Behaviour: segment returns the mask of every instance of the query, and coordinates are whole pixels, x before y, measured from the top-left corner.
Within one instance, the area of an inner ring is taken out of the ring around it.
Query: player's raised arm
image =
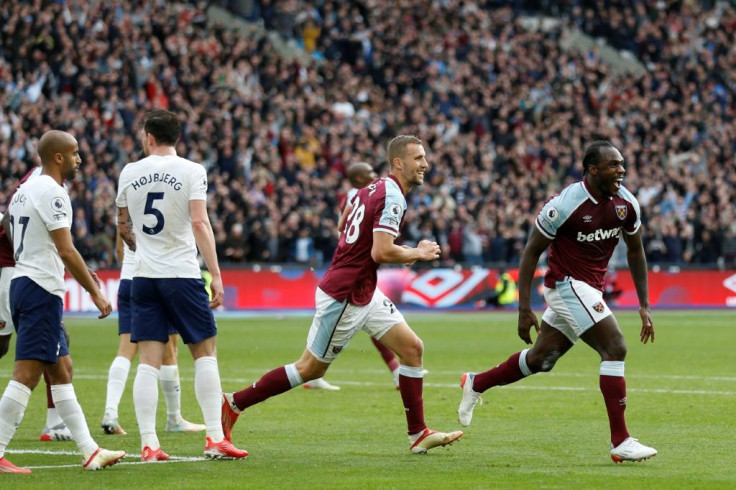
[[[66,268],[83,288],[90,293],[94,303],[100,312],[99,318],[103,318],[109,315],[112,311],[112,306],[107,297],[103,294],[93,276],[92,276],[83,259],[74,246],[70,230],[69,228],[60,228],[49,232],[57,249],[60,257]]]

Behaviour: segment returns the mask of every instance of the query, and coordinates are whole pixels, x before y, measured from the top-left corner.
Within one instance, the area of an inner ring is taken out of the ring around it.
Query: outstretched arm
[[[539,334],[540,327],[536,316],[531,309],[531,289],[534,276],[539,259],[541,255],[553,241],[544,236],[535,226],[522,254],[519,271],[518,285],[519,297],[519,313],[517,329],[519,337],[527,344],[532,344],[530,333],[532,325]]]
[[[637,294],[639,303],[639,312],[642,322],[642,327],[640,335],[641,342],[646,344],[650,339],[652,343],[655,340],[653,322],[651,316],[648,292],[648,270],[645,252],[641,235],[641,228],[635,234],[631,235],[624,234],[624,240],[627,246],[627,262],[630,270]]]

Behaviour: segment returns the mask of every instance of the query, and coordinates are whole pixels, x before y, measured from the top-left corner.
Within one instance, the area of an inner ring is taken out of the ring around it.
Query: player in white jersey
[[[118,207],[118,230],[123,241],[136,252],[131,293],[132,306],[131,341],[139,343],[139,363],[133,389],[134,402],[141,438],[142,460],[151,461],[169,458],[161,448],[155,428],[158,393],[157,387],[165,346],[168,341],[168,323],[173,324],[190,350],[195,361],[195,392],[206,425],[205,457],[216,459],[244,459],[249,453],[234,447],[224,436],[220,420],[221,385],[216,354],[216,326],[212,310],[222,304],[224,292],[212,231],[206,208],[207,176],[203,166],[177,156],[175,147],[181,134],[181,124],[176,115],[168,111],[154,111],[146,114],[140,136],[146,158],[125,166],[121,172],[116,203]],[[203,282],[197,258],[198,248],[212,277],[210,302]]]
[[[131,323],[131,292],[135,254],[130,248],[123,244],[122,239],[118,235],[116,244],[118,259],[121,264],[121,270],[118,291],[118,318],[119,344],[117,354],[109,368],[105,411],[101,424],[104,432],[108,434],[126,434],[118,421],[118,408],[126,383],[132,360],[137,352],[137,344],[130,341]],[[184,419],[181,414],[181,398],[180,381],[177,363],[177,355],[178,335],[175,328],[169,325],[169,340],[166,345],[160,372],[160,384],[166,402],[167,420],[166,430],[172,432],[197,432],[205,430],[205,425],[195,424]]]
[[[10,300],[9,295],[10,285],[15,269],[14,251],[4,228],[0,224],[0,359],[8,352],[14,326],[10,310]],[[44,379],[46,387],[47,403],[46,423],[40,434],[40,441],[67,441],[72,439],[71,433],[59,416],[53,402],[48,376],[44,371]],[[41,174],[42,167],[37,166],[27,173],[20,181],[11,195],[15,193],[18,187],[28,180]],[[10,199],[8,199],[7,207],[9,207]],[[65,333],[68,346],[69,340]]]
[[[102,318],[110,314],[112,307],[73,244],[71,232],[72,210],[70,199],[62,184],[66,179],[73,179],[81,162],[77,140],[66,132],[53,130],[44,134],[38,142],[38,151],[43,167],[41,176],[27,182],[14,194],[2,226],[11,234],[16,268],[10,287],[11,312],[17,333],[15,365],[13,375],[0,401],[0,472],[17,473],[30,473],[29,469],[17,467],[4,458],[5,449],[15,433],[18,421],[28,404],[31,393],[44,371],[50,376],[52,394],[58,413],[71,432],[82,458],[83,468],[93,470],[114,464],[125,456],[125,451],[110,451],[100,448],[92,438],[71,383],[72,363],[62,329],[61,321],[65,291],[64,268],[88,291]]]

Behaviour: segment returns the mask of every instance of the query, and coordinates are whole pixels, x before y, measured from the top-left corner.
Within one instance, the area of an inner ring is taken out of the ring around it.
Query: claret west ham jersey
[[[545,276],[545,286],[554,288],[556,282],[568,276],[585,282],[598,289],[603,291],[604,278],[611,256],[618,242],[622,232],[631,235],[637,232],[641,225],[639,204],[635,197],[625,188],[621,186],[618,193],[611,198],[601,198],[596,196],[585,180],[569,186],[545,204],[536,219],[536,226],[542,234],[553,241],[549,249],[548,270]]]
[[[6,232],[4,228],[0,227],[0,267],[4,268],[7,267],[15,267],[14,251]],[[29,179],[40,175],[42,168],[37,166],[26,174],[19,182],[8,201],[6,207],[8,209],[13,195],[21,185]]]
[[[359,190],[351,202],[351,210],[348,216],[330,267],[318,286],[327,294],[340,301],[346,300],[353,305],[361,306],[369,303],[376,288],[378,263],[372,261],[373,232],[385,232],[397,237],[403,220],[407,204],[399,182],[391,175],[377,179],[367,186]]]

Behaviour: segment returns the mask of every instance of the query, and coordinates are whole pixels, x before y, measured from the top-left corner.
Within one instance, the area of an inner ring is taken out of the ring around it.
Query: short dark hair
[[[182,128],[181,123],[177,115],[172,112],[164,110],[156,110],[148,113],[144,116],[144,122],[143,127],[145,132],[153,135],[156,140],[157,144],[169,146],[175,146],[181,136]]]
[[[600,163],[602,158],[601,149],[607,147],[616,148],[609,140],[596,140],[586,148],[583,160],[583,175],[587,174],[589,166],[596,166]]]
[[[389,168],[393,168],[393,160],[398,157],[401,158],[406,154],[406,149],[409,144],[415,144],[420,145],[422,144],[422,140],[412,135],[398,135],[389,142],[387,149],[387,157],[389,165]]]

